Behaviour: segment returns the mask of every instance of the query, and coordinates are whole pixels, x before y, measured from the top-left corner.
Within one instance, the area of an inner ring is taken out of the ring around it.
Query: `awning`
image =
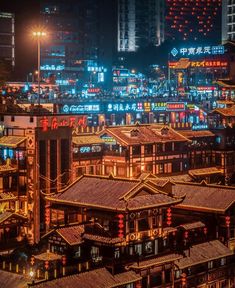
[[[104,140],[102,140],[99,136],[95,135],[86,135],[84,136],[73,136],[72,139],[73,144],[78,145],[88,145],[97,144],[101,144],[105,143]]]
[[[17,147],[27,139],[26,137],[16,136],[2,136],[4,137],[0,137],[0,146],[7,147],[15,148]]]
[[[216,167],[208,167],[210,168],[205,168],[197,169],[189,170],[189,174],[195,177],[202,176],[207,176],[215,174],[221,174],[224,172]]]

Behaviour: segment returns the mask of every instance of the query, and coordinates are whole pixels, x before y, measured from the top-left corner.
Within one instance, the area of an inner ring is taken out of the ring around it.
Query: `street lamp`
[[[46,36],[46,32],[42,31],[36,31],[32,33],[34,34],[33,35],[37,40],[37,45],[38,49],[37,47],[38,59],[38,71],[37,69],[38,73],[38,105],[40,105],[40,53],[41,39]]]

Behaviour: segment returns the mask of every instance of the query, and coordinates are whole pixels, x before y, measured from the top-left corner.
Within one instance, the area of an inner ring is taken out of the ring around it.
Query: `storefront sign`
[[[151,109],[153,112],[156,111],[165,111],[166,109],[166,103],[162,102],[154,102],[156,103],[151,103]]]
[[[102,141],[103,139],[106,144],[111,144],[115,145],[116,144],[116,140],[112,137],[106,134],[104,135],[101,136]]]
[[[49,130],[49,129],[53,130],[57,130],[60,127],[69,127],[73,128],[82,127],[86,127],[87,123],[87,117],[85,116],[77,116],[63,117],[57,116],[52,117],[48,116],[49,117],[45,116],[40,119],[39,120],[39,124],[38,126],[42,128],[42,131],[45,132]]]
[[[62,109],[62,113],[72,113],[77,114],[92,113],[96,113],[100,111],[100,105],[98,104],[85,104],[73,105],[69,105],[65,104],[67,105],[63,105],[61,111]]]
[[[224,46],[220,45],[216,46],[203,46],[191,47],[187,48],[185,47],[179,49],[175,48],[174,47],[171,51],[171,55],[174,57],[186,57],[195,56],[214,55],[223,55],[225,52]]]
[[[206,124],[195,124],[192,126],[192,130],[207,130],[208,129],[208,125]]]
[[[138,103],[115,103],[113,104],[111,103],[107,105],[107,112],[140,112],[144,111],[144,103],[140,102],[136,102]],[[146,110],[147,108],[149,106],[146,106]]]
[[[169,111],[180,111],[185,110],[185,103],[180,102],[178,103],[179,102],[176,102],[172,103],[166,103],[166,110]]]
[[[228,66],[228,62],[227,61],[223,61],[217,60],[219,61],[191,61],[190,64],[191,67],[207,67],[205,68],[215,67],[219,68],[222,67],[226,67]]]

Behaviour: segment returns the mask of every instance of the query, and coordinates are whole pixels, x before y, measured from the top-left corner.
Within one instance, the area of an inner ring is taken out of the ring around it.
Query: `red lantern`
[[[187,280],[186,275],[187,277],[186,273],[182,273],[181,275],[181,279],[182,287],[185,287],[187,283]]]
[[[124,222],[123,218],[124,220],[124,216],[123,214],[119,214],[117,215],[118,219],[118,228],[119,228],[118,232],[118,236],[119,238],[123,238],[124,236]]]
[[[186,231],[184,233],[184,238],[187,239],[189,235],[189,233],[190,232]]]
[[[226,223],[226,227],[229,228],[230,226],[230,216],[226,216],[225,219]]]
[[[49,225],[50,223],[50,208],[49,207],[51,206],[47,205],[45,207],[45,221],[46,225]]]
[[[49,262],[50,261],[46,260],[44,265],[46,270],[48,270],[49,266]]]
[[[208,231],[207,227],[204,227],[203,230],[204,234],[206,235]]]
[[[65,266],[66,264],[66,259],[67,261],[66,256],[62,256],[62,265]]]
[[[171,208],[168,208],[167,211],[167,215],[166,213],[167,217],[167,224],[169,227],[172,223],[172,217]]]
[[[33,266],[35,262],[35,259],[32,255],[30,262],[32,266]]]

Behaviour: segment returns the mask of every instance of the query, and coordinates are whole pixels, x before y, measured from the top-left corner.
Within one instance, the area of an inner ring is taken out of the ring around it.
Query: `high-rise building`
[[[42,46],[42,51],[41,68],[43,77],[48,78],[53,74],[57,80],[58,84],[80,83],[84,77],[88,80],[95,77],[89,73],[92,72],[97,75],[107,69],[111,71],[112,53],[115,49],[113,47],[115,34],[112,22],[116,18],[112,16],[116,9],[112,9],[112,1],[104,0],[95,1],[91,0],[83,0],[79,1],[73,0],[50,1],[46,0],[41,3],[41,17],[43,26],[49,31],[49,41]]]
[[[117,46],[118,52],[135,52],[141,47],[145,47],[151,44],[157,46],[161,44],[164,40],[164,2],[166,1],[160,0],[118,0],[118,33]]]
[[[12,67],[12,69],[14,68],[15,64],[15,25],[14,14],[10,13],[2,12],[0,12],[0,59]]]
[[[226,42],[228,40],[235,40],[235,1],[233,0],[223,0],[222,11],[222,42]]]
[[[185,40],[190,41],[196,41],[200,42],[205,41],[216,42],[220,41],[221,37],[221,6],[222,0],[166,0],[166,38],[170,40],[176,40],[181,41]]]

